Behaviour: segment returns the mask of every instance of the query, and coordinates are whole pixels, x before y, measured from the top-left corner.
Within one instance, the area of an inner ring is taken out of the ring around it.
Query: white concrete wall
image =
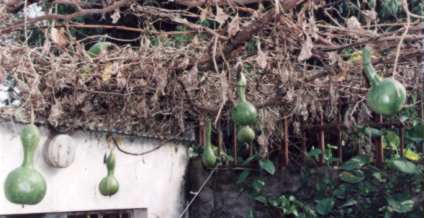
[[[3,187],[7,174],[21,163],[23,151],[19,137],[19,133],[22,126],[8,123],[0,123],[0,185],[1,189],[0,196],[0,215],[15,214],[60,212],[128,208],[147,208],[149,218],[175,218],[181,210],[183,179],[187,163],[187,152],[185,146],[169,143],[164,145],[159,149],[145,156],[130,156],[116,151],[117,164],[115,174],[120,183],[120,191],[112,197],[103,197],[98,190],[98,184],[106,173],[106,169],[103,163],[103,156],[107,148],[107,144],[104,135],[100,134],[77,132],[71,135],[73,139],[72,143],[78,146],[76,153],[75,161],[70,167],[62,169],[52,168],[46,163],[42,154],[44,142],[46,141],[47,129],[41,129],[42,139],[35,156],[35,166],[44,176],[47,182],[47,193],[42,202],[37,205],[24,207],[8,202],[5,197]],[[123,143],[126,150],[134,152],[146,151],[158,145],[159,141],[137,139],[131,142],[127,137]]]

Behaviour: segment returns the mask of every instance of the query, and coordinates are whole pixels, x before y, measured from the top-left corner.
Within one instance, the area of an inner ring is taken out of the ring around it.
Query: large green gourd
[[[109,155],[105,154],[104,159],[104,164],[106,165],[107,169],[107,176],[102,179],[99,185],[99,190],[102,195],[107,196],[111,196],[117,193],[119,189],[119,183],[117,179],[115,178],[114,173],[116,161],[114,152],[110,151]]]
[[[405,103],[406,99],[406,92],[405,88],[401,83],[396,80],[392,78],[386,78],[382,79],[376,72],[372,64],[371,59],[371,52],[369,48],[363,48],[363,63],[364,71],[370,83],[371,87],[368,92],[367,99],[368,104],[371,109],[375,112],[382,115],[393,115],[397,113],[401,110]]]
[[[5,193],[6,197],[10,202],[18,204],[26,205],[33,205],[39,203],[44,197],[46,193],[46,183],[42,175],[38,171],[34,169],[33,164],[33,158],[36,148],[39,143],[40,139],[40,133],[38,129],[35,125],[32,124],[25,127],[22,131],[20,136],[24,151],[24,158],[21,166],[9,173],[6,179],[4,186]]]
[[[215,146],[211,144],[211,137],[212,127],[211,122],[208,118],[207,123],[206,140],[206,145],[205,143],[202,155],[202,163],[203,163],[205,167],[212,168],[216,165],[217,161],[217,157],[215,152],[214,149]]]
[[[238,82],[237,86],[239,97],[239,101],[233,109],[231,113],[232,120],[239,126],[241,126],[252,125],[256,123],[257,117],[257,111],[254,105],[248,101],[247,101],[245,96],[246,82],[247,84],[246,79],[243,73],[240,73],[240,79]]]

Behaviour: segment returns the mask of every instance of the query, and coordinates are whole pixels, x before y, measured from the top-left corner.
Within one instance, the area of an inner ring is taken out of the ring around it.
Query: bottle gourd
[[[102,195],[107,196],[111,196],[117,193],[119,189],[119,183],[117,179],[115,178],[114,173],[116,161],[115,155],[113,151],[114,150],[110,151],[109,155],[105,154],[104,157],[104,161],[103,161],[107,168],[107,176],[104,177],[101,181],[99,185],[99,190]]]
[[[245,143],[250,144],[255,138],[255,133],[253,129],[251,127],[247,126],[244,126],[240,128],[237,133],[237,140],[242,143]]]
[[[393,115],[397,113],[401,110],[405,103],[406,99],[406,92],[405,88],[401,83],[396,80],[392,78],[386,78],[382,79],[377,73],[374,68],[371,61],[371,53],[370,48],[364,48],[362,53],[363,59],[363,68],[371,87],[370,88],[367,95],[367,102],[370,108],[375,112],[382,115]]]
[[[214,168],[217,162],[217,156],[214,150],[215,145],[212,145],[211,141],[211,137],[212,127],[211,122],[208,118],[207,123],[207,128],[205,137],[206,141],[206,143],[204,146],[202,156],[202,162],[206,168]]]
[[[246,84],[246,79],[243,73],[240,73],[240,79],[238,82],[237,86],[239,98],[239,102],[236,104],[231,113],[231,117],[233,121],[234,121],[236,125],[241,126],[252,125],[256,123],[257,117],[257,111],[254,105],[248,101],[247,102],[245,94]]]
[[[21,142],[23,146],[24,152],[24,157],[21,166],[9,173],[7,177],[4,185],[4,189],[6,197],[9,201],[16,204],[29,205],[33,205],[39,203],[44,197],[46,193],[46,184],[45,180],[41,174],[33,167],[33,159],[34,153],[40,141],[40,133],[38,129],[35,125],[31,124],[25,127],[24,127],[20,135]]]

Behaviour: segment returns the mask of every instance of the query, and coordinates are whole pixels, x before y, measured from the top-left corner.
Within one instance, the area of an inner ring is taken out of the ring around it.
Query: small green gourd
[[[103,161],[107,168],[107,176],[104,177],[101,181],[99,185],[99,190],[102,195],[107,196],[111,196],[117,193],[119,189],[119,183],[117,179],[115,178],[114,173],[116,161],[115,155],[113,150],[111,151],[110,151],[109,155],[105,154],[104,156],[104,160]]]
[[[217,162],[217,156],[214,150],[215,145],[212,145],[211,141],[211,137],[212,127],[211,122],[208,118],[207,123],[207,129],[205,139],[206,137],[206,143],[204,146],[202,156],[202,162],[206,168],[214,168]]]
[[[233,109],[231,113],[231,117],[234,122],[239,126],[243,126],[252,125],[256,123],[257,119],[257,111],[254,105],[248,101],[247,102],[245,94],[246,84],[247,82],[245,77],[243,73],[240,73],[240,79],[238,82],[237,86],[239,98],[239,101]]]
[[[237,133],[237,138],[239,142],[249,144],[255,139],[255,133],[253,129],[249,126],[244,126],[240,128]]]
[[[88,53],[92,59],[96,57],[107,49],[112,45],[110,42],[109,42],[100,41],[96,43],[89,48]]]
[[[40,133],[38,129],[35,125],[31,124],[23,128],[20,135],[21,142],[23,146],[24,152],[24,157],[21,166],[10,172],[7,177],[4,184],[4,189],[6,197],[9,201],[16,204],[27,205],[33,205],[39,203],[44,197],[46,193],[46,184],[45,180],[41,174],[33,167],[33,159],[34,153],[40,141]]]
[[[396,80],[392,78],[386,78],[382,79],[377,73],[374,68],[371,61],[371,51],[368,47],[364,48],[362,53],[363,59],[363,65],[364,71],[368,79],[371,86],[368,92],[367,97],[367,102],[370,108],[375,112],[382,115],[393,115],[399,112],[403,107],[405,103],[406,99],[406,92],[405,88],[401,83]]]

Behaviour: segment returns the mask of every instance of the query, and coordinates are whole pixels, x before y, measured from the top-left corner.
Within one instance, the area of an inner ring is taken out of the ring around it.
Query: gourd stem
[[[240,73],[240,78],[237,84],[238,94],[241,102],[245,102],[246,100],[245,94],[246,86],[247,82],[245,77],[243,73]]]
[[[241,102],[245,102],[246,101],[245,92],[245,86],[238,86],[238,94]]]
[[[212,126],[211,121],[208,117],[207,122],[207,124],[206,137],[205,136],[206,140],[206,146],[209,147],[210,147],[211,143],[211,138]]]
[[[375,69],[372,64],[371,59],[371,53],[370,48],[366,47],[367,48],[364,48],[362,53],[363,61],[363,67],[365,75],[366,75],[371,86],[375,86],[378,85],[381,80],[380,76],[377,73]]]

